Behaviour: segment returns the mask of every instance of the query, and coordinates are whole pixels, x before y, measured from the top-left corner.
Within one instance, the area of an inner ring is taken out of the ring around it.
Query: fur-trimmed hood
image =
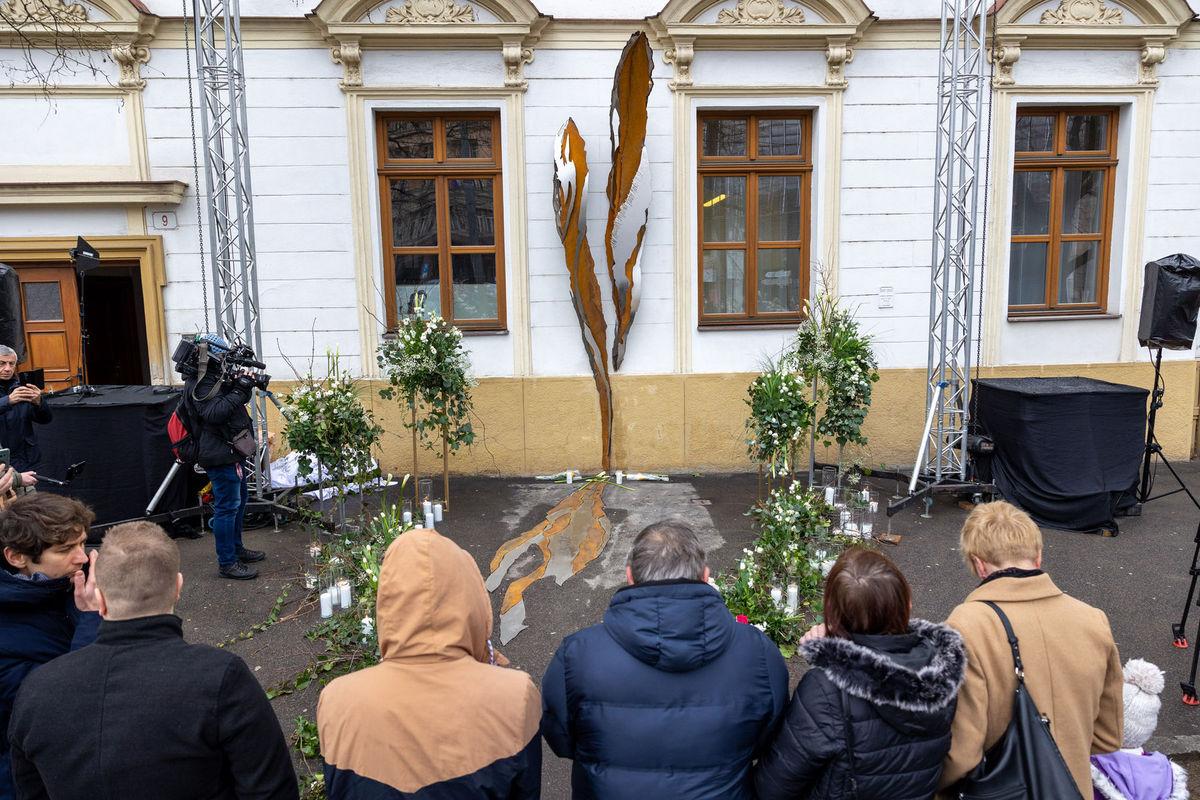
[[[893,637],[859,637],[859,641],[830,637],[807,640],[800,645],[800,651],[812,668],[818,669],[839,689],[875,705],[885,717],[898,716],[886,713],[887,708],[918,715],[939,714],[951,707],[965,676],[966,660],[965,647],[959,634],[946,625],[913,618],[910,622],[909,635]]]

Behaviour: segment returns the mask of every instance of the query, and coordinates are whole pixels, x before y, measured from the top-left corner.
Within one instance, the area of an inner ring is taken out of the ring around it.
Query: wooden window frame
[[[1015,175],[1020,172],[1050,172],[1051,180],[1048,230],[1046,234],[1010,234],[1010,263],[1009,290],[1012,285],[1011,244],[1024,242],[1045,243],[1047,247],[1045,302],[1041,304],[1008,304],[1008,317],[1048,317],[1072,315],[1106,315],[1113,234],[1113,219],[1118,161],[1117,148],[1119,109],[1111,106],[1024,106],[1017,110],[1017,121],[1026,116],[1055,116],[1053,152],[1014,151],[1013,192],[1017,191]],[[1062,233],[1062,210],[1065,174],[1074,170],[1102,171],[1105,176],[1099,234]],[[1062,243],[1073,241],[1098,242],[1096,301],[1091,303],[1059,303],[1058,288]],[[1106,149],[1101,151],[1066,151],[1067,116],[1096,115],[1107,116]]]
[[[507,332],[504,256],[503,171],[500,114],[498,110],[443,112],[380,112],[376,114],[377,173],[383,242],[385,307],[387,330],[397,330],[402,315],[396,305],[395,255],[429,255],[437,252],[441,316],[464,331]],[[434,180],[437,228],[437,245],[424,247],[395,247],[390,182],[403,179]],[[449,197],[448,181],[458,179],[491,179],[493,187],[494,245],[452,245],[450,238]],[[496,265],[497,317],[492,319],[458,319],[454,316],[452,255],[494,253]],[[389,159],[387,147],[387,123],[402,119],[433,120],[434,157],[430,159]],[[446,152],[445,123],[454,119],[490,120],[492,132],[492,156],[488,158],[448,158]]]
[[[698,251],[697,279],[698,319],[700,328],[751,327],[798,323],[803,320],[810,287],[810,266],[813,168],[812,155],[813,112],[809,109],[727,109],[702,111],[697,116],[696,152],[697,166],[696,202]],[[759,176],[794,176],[800,176],[800,240],[759,243],[758,180]],[[746,177],[746,236],[743,242],[704,242],[704,181],[705,177]],[[800,249],[800,308],[794,312],[758,312],[757,251],[761,249]],[[744,251],[744,313],[706,313],[704,298],[704,255],[707,250],[740,250]],[[758,156],[758,120],[780,118],[801,120],[801,153],[798,159],[790,156]],[[743,156],[704,156],[704,122],[711,119],[745,119],[747,126],[747,154]]]

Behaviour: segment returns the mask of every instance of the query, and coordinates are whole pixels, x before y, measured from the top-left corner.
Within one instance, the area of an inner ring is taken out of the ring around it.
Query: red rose
[[[743,624],[749,624],[749,618],[743,614],[739,614],[735,616],[737,622]]]

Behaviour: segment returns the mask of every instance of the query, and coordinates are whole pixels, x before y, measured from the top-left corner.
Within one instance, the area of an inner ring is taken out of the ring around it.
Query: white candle
[[[403,524],[407,526],[411,524],[413,520],[413,515],[411,511],[405,510],[402,516]]]
[[[860,494],[862,502],[870,502],[870,494],[868,489],[863,489]]]
[[[431,512],[426,514],[424,518],[424,527],[428,529],[435,529],[435,521],[433,517]]]
[[[434,503],[432,508],[433,516],[435,522],[441,522],[443,519],[444,508],[442,503]]]
[[[321,618],[325,619],[332,617],[332,590],[326,589],[320,593],[320,610]]]
[[[573,476],[574,478],[573,470],[568,470],[566,473],[566,482],[568,485],[573,484]]]
[[[770,594],[773,603],[777,608],[782,604],[783,596],[783,591],[778,587],[771,587]]]
[[[835,503],[836,493],[836,487],[826,487],[825,492],[825,502],[830,505],[833,505]]]
[[[864,521],[862,524],[862,528],[861,532],[864,539],[873,537],[873,522]]]
[[[343,580],[338,583],[337,587],[338,591],[340,604],[343,609],[349,609],[352,603],[351,586],[349,580]]]
[[[624,481],[624,472],[621,470],[617,470],[615,474],[616,476],[616,485],[622,485]]]
[[[423,509],[423,515],[427,518],[433,517],[433,503],[429,500],[425,500],[422,505]]]
[[[872,514],[878,513],[878,502],[872,500],[869,504],[869,509]]]
[[[787,587],[787,600],[786,609],[789,614],[794,614],[798,607],[798,584],[789,584]]]

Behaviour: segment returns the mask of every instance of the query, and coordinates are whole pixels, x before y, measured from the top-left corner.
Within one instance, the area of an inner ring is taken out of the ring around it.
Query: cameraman
[[[258,577],[258,570],[247,565],[266,559],[265,552],[244,548],[242,541],[243,525],[248,495],[248,468],[245,463],[247,456],[235,449],[234,442],[253,442],[252,422],[246,408],[256,381],[249,372],[238,373],[232,380],[225,380],[223,366],[208,358],[206,350],[201,357],[205,367],[186,376],[184,398],[189,415],[198,429],[192,432],[197,437],[198,451],[197,463],[207,472],[214,496],[212,526],[220,576],[237,580],[249,580]]]
[[[52,421],[52,413],[48,404],[43,403],[41,390],[33,385],[21,385],[17,375],[17,353],[10,347],[0,344],[0,443],[10,448],[12,467],[22,473],[33,471],[40,461],[40,453],[33,424],[46,424]]]

